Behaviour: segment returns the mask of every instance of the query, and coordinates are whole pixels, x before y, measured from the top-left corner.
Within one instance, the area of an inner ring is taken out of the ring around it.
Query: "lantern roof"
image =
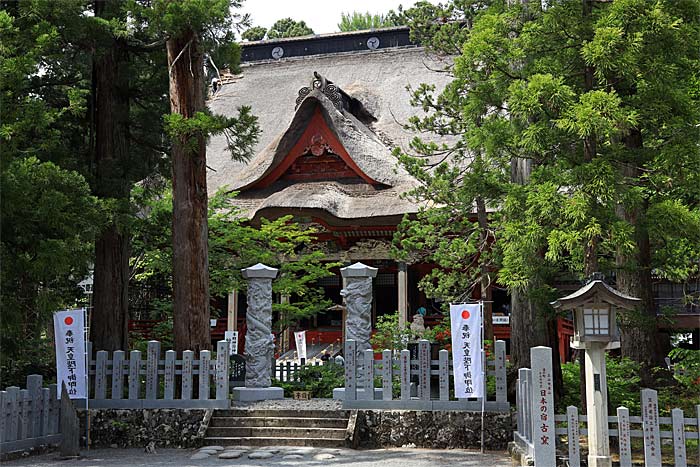
[[[597,279],[590,282],[573,293],[567,296],[561,298],[551,303],[554,308],[564,310],[570,310],[584,305],[588,303],[601,302],[606,302],[624,309],[634,309],[637,305],[641,303],[641,299],[629,296],[622,293],[613,288],[600,279]]]

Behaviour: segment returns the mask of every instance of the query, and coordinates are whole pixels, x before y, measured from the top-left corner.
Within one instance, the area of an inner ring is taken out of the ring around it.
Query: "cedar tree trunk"
[[[98,45],[93,62],[93,72],[95,139],[95,157],[96,171],[95,194],[102,199],[112,198],[128,204],[130,184],[125,172],[129,158],[129,98],[128,55],[125,41],[110,38],[103,44]],[[126,350],[128,345],[128,326],[129,236],[124,227],[111,223],[100,234],[95,243],[95,255],[92,314],[91,319],[91,339],[96,350]],[[121,8],[122,1],[95,2],[95,14],[106,19],[116,18]]]
[[[623,293],[642,299],[641,305],[634,311],[621,311],[621,355],[640,363],[642,367],[642,384],[650,384],[652,380],[651,368],[664,365],[663,359],[665,352],[657,329],[656,312],[652,283],[651,267],[651,252],[650,241],[645,219],[649,201],[645,199],[639,206],[628,207],[621,204],[618,208],[618,216],[631,224],[634,228],[637,250],[635,255],[616,254],[617,274],[617,289]],[[633,130],[624,140],[627,148],[633,150],[642,148],[643,144],[642,134],[637,130]],[[636,162],[623,165],[621,176],[634,179],[640,175]]]
[[[194,136],[179,136],[173,138],[172,158],[173,182],[173,254],[174,343],[176,351],[192,350],[196,352],[210,349],[208,263],[208,235],[207,212],[208,206],[206,176],[206,153],[205,138],[201,134]],[[196,112],[204,110],[203,58],[197,33],[189,29],[168,40],[166,44],[170,74],[169,84],[171,112],[191,119]]]

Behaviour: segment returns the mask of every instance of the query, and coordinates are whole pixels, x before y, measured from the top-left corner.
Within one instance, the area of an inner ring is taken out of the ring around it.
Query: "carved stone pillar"
[[[247,328],[245,343],[245,355],[246,365],[245,388],[233,388],[234,400],[246,401],[283,398],[283,392],[281,388],[271,388],[271,370],[270,366],[274,350],[274,344],[272,334],[272,280],[277,277],[278,270],[259,263],[242,270],[243,277],[248,280],[247,301],[248,307],[246,315]]]
[[[372,278],[377,276],[377,269],[358,262],[341,269],[341,274],[345,281],[346,285],[341,291],[347,307],[345,340],[352,339],[356,341],[357,361],[362,361],[364,350],[371,348],[370,340],[371,332],[372,300]]]

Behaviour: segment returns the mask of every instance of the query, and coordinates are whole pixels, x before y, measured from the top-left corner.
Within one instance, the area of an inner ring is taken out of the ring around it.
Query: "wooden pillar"
[[[408,274],[406,262],[400,261],[398,263],[398,304],[399,324],[399,328],[403,329],[406,324],[408,312]]]
[[[238,295],[239,295],[237,290],[234,290],[228,294],[228,304],[227,327],[227,331],[237,331],[238,307]]]
[[[287,352],[290,348],[290,328],[288,324],[284,330],[281,337],[281,354]],[[280,295],[280,303],[284,304],[288,304],[290,301],[290,297],[287,295]],[[287,316],[280,316],[281,321]]]

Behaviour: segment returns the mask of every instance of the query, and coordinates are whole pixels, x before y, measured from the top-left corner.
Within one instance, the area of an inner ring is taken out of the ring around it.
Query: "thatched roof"
[[[447,74],[434,71],[442,66],[420,48],[398,49],[296,58],[244,66],[241,78],[223,86],[208,104],[215,113],[234,115],[238,107],[248,104],[258,118],[262,132],[255,150],[256,156],[246,164],[232,161],[223,138],[213,138],[208,147],[208,164],[212,169],[208,177],[208,187],[210,194],[225,186],[232,190],[239,190],[238,204],[250,218],[264,208],[315,208],[324,210],[336,217],[344,219],[398,215],[417,211],[418,207],[409,201],[400,199],[399,195],[415,186],[416,181],[398,165],[391,151],[395,146],[406,147],[414,135],[400,126],[420,111],[410,106],[408,86],[416,87],[422,83],[434,84],[439,90],[450,80]],[[295,183],[281,181],[264,188],[253,188],[253,184],[274,170],[298,140],[316,109],[320,109],[324,119],[355,163],[367,176],[381,184],[377,186],[339,181],[326,181]],[[315,71],[324,75],[352,99],[356,99],[374,119],[358,119],[359,114],[337,106],[322,92],[313,90],[295,107],[299,89],[308,84]]]

